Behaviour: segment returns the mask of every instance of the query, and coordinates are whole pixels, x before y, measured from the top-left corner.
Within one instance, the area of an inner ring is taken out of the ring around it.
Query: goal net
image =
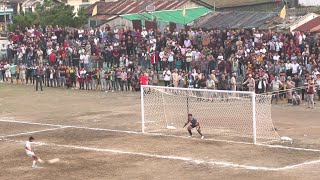
[[[271,115],[271,96],[267,95],[259,95],[252,92],[227,91],[200,89],[194,89],[152,86],[142,86],[141,90],[142,120],[142,133],[157,133],[174,136],[188,136],[187,127],[183,127],[187,120],[187,115],[190,114],[200,122],[202,134],[208,139],[242,142],[263,143],[281,139],[273,126]],[[194,136],[198,136],[197,131],[193,130]]]

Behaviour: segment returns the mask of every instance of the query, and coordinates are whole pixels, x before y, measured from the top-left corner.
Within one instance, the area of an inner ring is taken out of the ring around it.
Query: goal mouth
[[[160,132],[166,135],[188,135],[186,128],[182,128],[187,121],[187,115],[190,114],[199,121],[202,133],[207,137],[213,137],[219,140],[229,140],[250,143],[261,143],[273,141],[280,141],[280,137],[273,126],[271,115],[271,95],[259,95],[252,92],[230,91],[199,89],[164,87],[143,85],[141,91],[142,133]]]

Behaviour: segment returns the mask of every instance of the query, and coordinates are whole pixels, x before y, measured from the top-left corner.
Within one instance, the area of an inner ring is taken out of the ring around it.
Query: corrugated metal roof
[[[314,30],[312,31],[317,31],[317,28],[320,24],[320,16],[316,17],[315,19],[313,19],[302,25],[293,30],[294,31],[302,31],[304,32]]]
[[[149,6],[155,6],[156,11],[167,10],[177,9],[180,8],[190,1],[188,0],[156,0],[158,1],[142,0],[138,1],[134,0],[123,0],[125,1],[105,2],[97,2],[87,8],[87,13],[89,16],[92,12],[93,8],[97,5],[98,15],[119,15],[126,14],[141,13],[146,12],[146,7]]]
[[[193,25],[195,28],[214,29],[233,29],[244,28],[249,29],[254,28],[258,28],[269,22],[278,15],[277,13],[255,12],[231,11],[233,12],[213,12],[206,15],[196,20]]]
[[[215,5],[217,9],[218,8],[236,7],[242,6],[246,6],[260,4],[269,3],[273,3],[278,2],[283,0],[200,0],[211,5]]]

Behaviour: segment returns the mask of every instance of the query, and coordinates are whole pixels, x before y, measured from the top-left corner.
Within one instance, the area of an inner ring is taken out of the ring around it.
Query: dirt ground
[[[0,179],[104,179],[135,179],[139,180],[162,179],[174,180],[197,179],[234,179],[245,180],[266,179],[297,180],[320,179],[319,171],[320,165],[320,151],[311,151],[231,143],[206,140],[200,140],[197,136],[191,139],[185,138],[141,134],[140,95],[136,93],[119,92],[115,93],[93,92],[52,88],[47,88],[42,92],[35,92],[34,87],[17,85],[0,84]],[[294,107],[282,104],[272,106],[272,118],[280,136],[287,136],[293,138],[293,144],[280,144],[284,146],[307,148],[316,150],[320,148],[320,127],[319,123],[320,107],[318,102],[315,109],[308,109],[304,104],[300,107]],[[32,161],[25,153],[23,146],[30,134],[36,138],[36,143],[31,147],[45,160],[60,158],[60,162],[53,164],[45,164],[35,169],[31,168]]]

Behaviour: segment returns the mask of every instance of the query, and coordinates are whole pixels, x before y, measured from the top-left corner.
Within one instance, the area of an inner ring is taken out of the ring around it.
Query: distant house
[[[297,19],[292,23],[288,25],[290,32],[294,31],[296,28],[314,19],[318,17],[320,15],[318,15],[314,13],[309,13],[305,15],[300,17]],[[320,25],[320,20],[319,23]]]
[[[17,14],[18,5],[19,5],[20,11],[25,13],[34,12],[36,7],[39,3],[43,2],[43,0],[11,0],[7,3],[14,9],[14,14]]]
[[[309,32],[320,32],[320,16],[317,17],[309,21],[294,29],[293,31]]]
[[[100,0],[57,0],[63,3],[67,4],[74,7],[74,11],[75,13],[79,11],[78,10],[82,8],[86,8],[90,6],[90,5],[95,3],[99,1],[102,1]],[[113,1],[111,0],[101,0],[107,2],[109,1]]]

